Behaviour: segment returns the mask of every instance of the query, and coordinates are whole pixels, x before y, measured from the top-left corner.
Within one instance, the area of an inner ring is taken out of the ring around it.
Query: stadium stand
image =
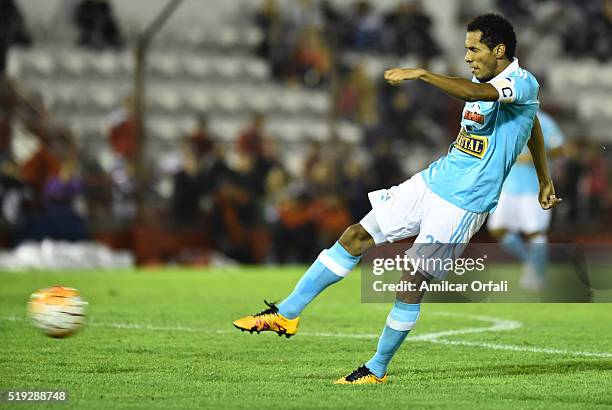
[[[596,18],[605,29],[609,9],[590,6],[581,12],[579,3],[554,1],[512,5],[503,1],[443,1],[445,7],[434,7],[428,2],[387,0],[375,3],[342,1],[277,1],[247,2],[207,1],[204,14],[198,1],[185,1],[155,38],[146,59],[146,129],[149,136],[146,158],[151,188],[145,191],[151,206],[166,213],[173,194],[173,176],[185,165],[181,148],[202,114],[206,114],[209,129],[233,177],[227,177],[230,194],[219,187],[220,204],[203,194],[202,216],[207,238],[203,241],[232,256],[245,253],[222,244],[231,242],[231,227],[237,222],[224,213],[225,228],[211,226],[210,218],[218,209],[235,210],[237,220],[248,225],[254,238],[268,229],[268,241],[273,241],[279,211],[267,205],[269,193],[263,188],[253,191],[249,178],[260,177],[262,185],[273,168],[281,168],[289,174],[285,201],[314,197],[330,188],[308,177],[309,166],[321,172],[336,158],[352,158],[346,168],[331,171],[342,184],[351,178],[349,168],[356,167],[363,176],[359,192],[387,184],[380,172],[363,172],[377,164],[377,149],[387,153],[386,161],[396,163],[399,181],[427,165],[428,161],[446,150],[455,132],[460,105],[417,83],[393,90],[381,83],[381,73],[386,67],[425,65],[435,71],[467,75],[461,66],[463,21],[476,8],[504,9],[518,20],[521,62],[534,70],[542,84],[541,101],[582,149],[593,155],[579,159],[580,177],[568,178],[569,160],[554,166],[561,194],[582,189],[577,214],[559,209],[556,220],[559,234],[581,227],[586,231],[601,230],[600,221],[608,219],[608,189],[591,194],[588,187],[602,178],[607,189],[607,171],[600,172],[601,158],[605,170],[610,161],[597,148],[610,139],[612,65],[596,55],[576,55],[564,32],[585,13]],[[133,94],[134,46],[136,35],[167,2],[161,1],[107,2],[111,7],[103,19],[113,19],[118,31],[107,45],[83,44],[82,37],[72,24],[72,11],[62,1],[17,0],[33,41],[29,47],[10,48],[8,72],[28,95],[40,97],[56,122],[69,126],[82,153],[84,173],[99,168],[105,172],[107,197],[129,202],[135,193],[123,192],[121,180],[133,178],[133,169],[112,154],[109,133],[120,112],[125,97]],[[255,112],[265,118],[262,146],[251,159],[237,151],[237,140]],[[241,220],[239,198],[243,194],[258,212],[257,221]],[[279,257],[254,248],[245,261],[274,261]],[[304,153],[313,140],[324,146],[310,165]],[[92,226],[110,216],[89,210],[87,218]],[[402,40],[416,34],[420,37],[414,44]],[[313,204],[313,215],[323,209],[327,205]],[[208,162],[205,155],[195,161]],[[541,35],[548,41],[536,42]],[[585,31],[580,38],[592,36]],[[17,146],[21,138],[12,138]]]

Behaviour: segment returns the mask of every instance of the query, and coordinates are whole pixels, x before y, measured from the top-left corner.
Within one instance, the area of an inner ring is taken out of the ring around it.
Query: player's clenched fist
[[[422,74],[424,70],[419,68],[412,69],[410,68],[405,69],[401,68],[395,68],[384,71],[384,77],[387,82],[392,85],[398,85],[401,81],[418,79]]]
[[[542,208],[546,210],[554,208],[557,205],[562,202],[562,199],[557,197],[555,193],[554,187],[551,181],[550,181],[543,184],[540,188],[539,197],[539,201]]]

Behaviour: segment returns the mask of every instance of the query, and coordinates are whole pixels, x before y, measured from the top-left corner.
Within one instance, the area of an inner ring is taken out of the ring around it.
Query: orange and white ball
[[[35,326],[49,336],[59,338],[68,336],[78,331],[85,324],[87,302],[82,299],[78,291],[73,288],[58,286],[38,290],[31,295],[28,304],[28,315]]]

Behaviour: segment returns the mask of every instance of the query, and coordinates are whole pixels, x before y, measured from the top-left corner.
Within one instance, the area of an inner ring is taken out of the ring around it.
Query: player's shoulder
[[[514,84],[514,88],[518,96],[517,99],[522,103],[527,103],[529,102],[534,103],[538,101],[539,88],[540,86],[535,76],[530,72],[517,64],[516,68],[509,73],[508,72],[507,79]]]
[[[530,72],[523,67],[517,66],[515,70],[511,71],[507,77],[514,79],[512,80],[517,81],[523,82],[527,84],[532,87],[539,88],[539,84],[535,76]]]

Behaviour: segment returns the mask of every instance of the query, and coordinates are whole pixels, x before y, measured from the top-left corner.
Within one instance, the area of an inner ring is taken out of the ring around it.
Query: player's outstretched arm
[[[451,77],[439,74],[433,73],[421,68],[396,68],[385,71],[384,76],[385,80],[393,85],[398,85],[401,81],[412,80],[421,80],[434,86],[440,89],[451,96],[466,102],[481,101],[497,101],[499,98],[499,93],[495,87],[488,83],[475,83],[465,78]]]
[[[538,177],[540,187],[539,198],[540,204],[543,209],[551,209],[563,200],[556,197],[554,186],[549,174],[546,152],[543,135],[538,117],[535,117],[530,139],[528,141],[528,145]]]

